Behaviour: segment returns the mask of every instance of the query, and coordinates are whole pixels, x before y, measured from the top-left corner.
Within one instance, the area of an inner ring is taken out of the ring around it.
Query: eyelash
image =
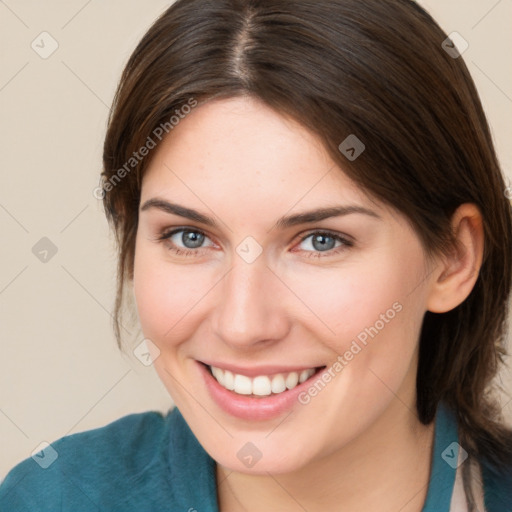
[[[325,251],[302,251],[308,253],[306,257],[311,258],[319,258],[337,255],[348,248],[352,247],[355,244],[350,240],[338,234],[323,230],[318,230],[316,231],[312,231],[302,237],[299,241],[300,244],[313,235],[321,235],[329,237],[337,241],[341,242],[342,246]],[[167,242],[168,249],[177,255],[184,256],[196,256],[201,254],[201,250],[206,248],[190,249],[185,249],[171,245],[170,238],[177,233],[187,231],[203,235],[207,238],[209,238],[207,234],[198,229],[186,228],[182,227],[169,231],[165,231],[160,234],[156,240],[160,242]],[[328,254],[325,256],[322,254],[324,253]]]

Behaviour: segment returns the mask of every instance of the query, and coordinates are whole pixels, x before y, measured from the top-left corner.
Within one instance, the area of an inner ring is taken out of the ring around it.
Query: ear
[[[440,256],[430,290],[427,302],[427,310],[436,313],[443,313],[451,310],[463,302],[471,292],[478,277],[483,258],[484,240],[482,217],[478,207],[471,203],[465,203],[458,208],[453,215],[451,224],[453,233],[457,241],[457,245],[449,255]]]

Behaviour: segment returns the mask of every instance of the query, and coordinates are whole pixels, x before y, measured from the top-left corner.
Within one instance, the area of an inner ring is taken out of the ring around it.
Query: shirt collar
[[[431,462],[431,470],[426,500],[422,512],[449,512],[456,474],[457,467],[465,460],[464,452],[459,453],[462,449],[458,442],[458,435],[457,422],[454,414],[444,403],[440,403],[436,412],[434,444]]]
[[[205,507],[213,512],[218,512],[215,462],[198,442],[179,410],[175,408],[170,415],[170,433],[171,437],[169,445],[168,470],[174,487],[180,482],[186,483],[179,490],[180,497],[183,501],[183,506],[194,502],[197,508]],[[462,449],[458,443],[458,435],[457,422],[453,413],[444,403],[440,403],[436,412],[434,441],[429,482],[426,500],[422,512],[449,512],[455,481],[457,467],[463,462],[464,458],[458,453]],[[179,471],[179,475],[173,475],[173,471]],[[189,465],[190,460],[195,463]]]

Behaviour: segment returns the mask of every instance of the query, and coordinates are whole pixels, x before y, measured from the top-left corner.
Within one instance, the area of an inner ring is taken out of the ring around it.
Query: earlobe
[[[436,313],[442,313],[452,310],[464,301],[471,292],[477,280],[483,259],[484,239],[482,216],[477,206],[471,203],[467,203],[460,206],[452,216],[452,230],[456,240],[456,245],[450,253],[440,257],[438,267],[432,282],[427,304],[427,310]]]

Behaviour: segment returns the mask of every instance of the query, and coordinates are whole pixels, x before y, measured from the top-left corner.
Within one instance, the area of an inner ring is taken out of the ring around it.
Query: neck
[[[386,410],[371,427],[343,448],[313,461],[293,473],[279,474],[255,475],[233,472],[217,464],[218,499],[220,512],[261,512],[271,510],[285,510],[291,512],[335,510],[357,512],[376,510],[387,512],[421,512],[427,495],[434,435],[434,422],[427,426],[421,424],[416,416],[414,404],[407,407],[398,399],[394,399]]]

